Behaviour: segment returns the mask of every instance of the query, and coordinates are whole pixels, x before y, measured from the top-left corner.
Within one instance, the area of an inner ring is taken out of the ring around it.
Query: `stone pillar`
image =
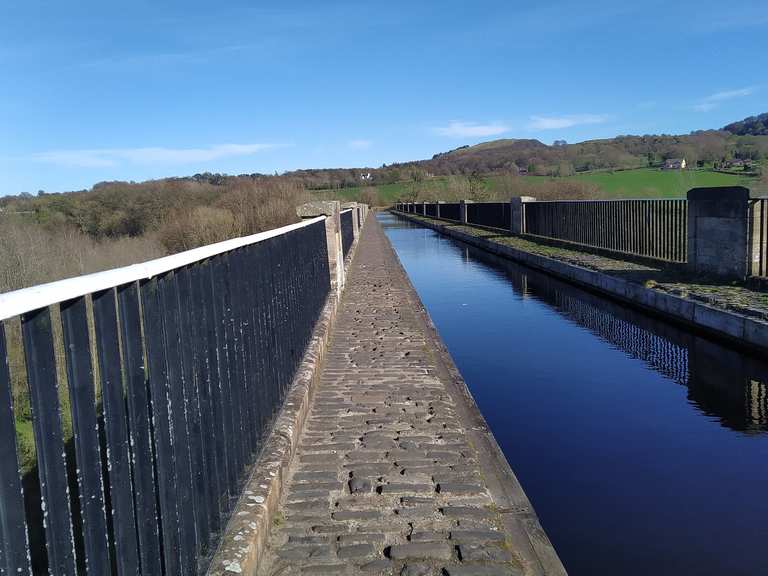
[[[518,197],[512,197],[510,200],[510,217],[511,219],[509,229],[512,234],[519,235],[525,233],[525,208],[524,204],[528,202],[533,202],[537,199],[533,197],[527,196],[522,196]]]
[[[331,285],[331,289],[336,291],[338,297],[345,283],[345,275],[341,234],[340,216],[341,206],[340,201],[318,201],[304,204],[297,208],[297,214],[302,218],[313,218],[319,216],[326,216],[325,223],[327,248]]]
[[[742,187],[728,187],[696,188],[688,191],[688,267],[693,273],[742,280],[746,278],[751,268],[751,250],[749,230],[749,189]]]
[[[462,200],[461,199],[459,209],[460,207],[460,222],[463,224],[467,224],[467,210],[466,205],[472,201],[466,200]]]
[[[444,203],[443,201],[436,201],[436,218],[439,219],[441,218],[440,205]]]
[[[340,297],[343,288],[345,284],[345,273],[343,247],[341,234],[340,211],[340,202],[334,201],[335,209],[333,214],[329,219],[333,219],[333,223],[335,242],[333,248],[336,258],[336,271],[337,293]],[[329,259],[331,253],[329,245]]]
[[[425,217],[427,216],[427,203],[428,202],[424,201],[422,203],[422,212]]]

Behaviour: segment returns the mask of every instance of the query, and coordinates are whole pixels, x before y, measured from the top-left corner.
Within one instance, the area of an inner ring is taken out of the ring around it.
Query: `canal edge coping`
[[[542,527],[534,509],[495,438],[441,337],[388,238],[383,236],[393,255],[396,270],[412,303],[416,317],[422,325],[430,350],[437,355],[436,366],[448,391],[455,403],[457,412],[466,427],[468,440],[475,448],[483,471],[487,474],[484,479],[502,521],[505,532],[508,536],[515,551],[521,553],[526,575],[547,576],[568,576],[566,571],[554,547]]]

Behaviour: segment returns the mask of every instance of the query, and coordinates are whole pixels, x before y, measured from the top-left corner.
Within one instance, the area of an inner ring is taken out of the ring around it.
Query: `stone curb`
[[[401,212],[394,211],[398,216],[418,223],[502,257],[516,261],[566,280],[592,289],[655,314],[703,331],[711,335],[763,352],[768,351],[768,323],[755,318],[649,288],[639,284],[545,256],[534,254],[453,229],[450,224],[440,224],[424,220]]]
[[[334,291],[329,293],[323,310],[315,326],[314,333],[295,376],[280,412],[260,456],[251,467],[252,473],[243,487],[243,492],[229,519],[223,535],[206,573],[210,576],[230,576],[234,574],[255,574],[270,533],[272,519],[278,512],[282,494],[285,488],[290,464],[295,453],[318,382],[331,336],[340,299],[338,294]],[[356,253],[358,242],[357,237],[345,260],[346,269]]]
[[[491,495],[498,515],[510,542],[525,570],[525,575],[548,576],[567,576],[566,571],[555,549],[541,525],[534,509],[495,438],[429,315],[401,264],[396,252],[392,249],[400,274],[414,304],[414,309],[424,326],[430,346],[438,358],[436,365],[439,371],[444,371],[441,380],[445,382],[461,420],[466,427],[468,439],[475,449],[481,464],[487,489]]]

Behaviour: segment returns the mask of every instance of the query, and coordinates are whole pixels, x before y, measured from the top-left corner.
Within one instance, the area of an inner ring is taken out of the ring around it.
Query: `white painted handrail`
[[[294,224],[248,236],[231,239],[141,263],[38,285],[10,292],[0,294],[0,321],[57,303],[138,280],[148,279],[163,273],[245,246],[263,241],[310,225],[325,219],[324,215]]]

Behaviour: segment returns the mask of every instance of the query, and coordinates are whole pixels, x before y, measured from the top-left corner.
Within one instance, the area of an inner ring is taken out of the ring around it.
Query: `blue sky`
[[[768,45],[768,8],[763,1],[610,1],[338,2],[147,2],[1,0],[0,5],[0,194],[84,189],[101,180],[138,180],[206,171],[233,173],[278,171],[312,167],[367,166],[421,158],[465,144],[502,137],[579,140],[633,133],[680,133],[716,127],[768,109],[765,67]]]

